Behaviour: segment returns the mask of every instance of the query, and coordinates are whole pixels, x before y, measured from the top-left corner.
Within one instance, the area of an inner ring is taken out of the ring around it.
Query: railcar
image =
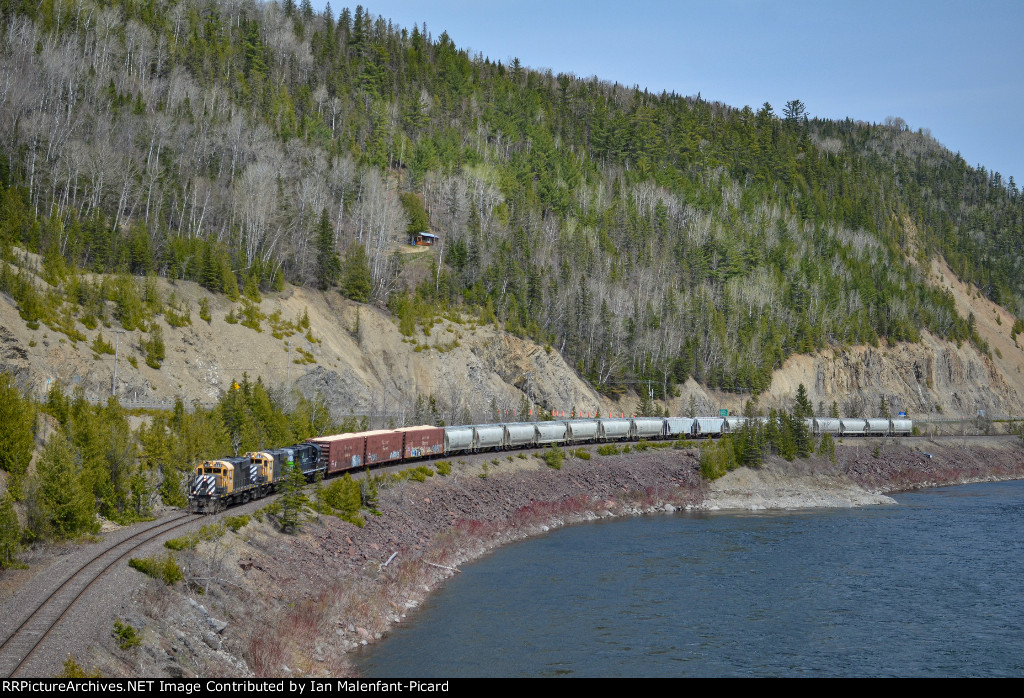
[[[411,460],[444,454],[445,436],[445,428],[428,425],[421,425],[397,430],[404,432],[404,459]]]
[[[476,451],[474,440],[475,438],[475,431],[473,426],[459,426],[455,427],[443,427],[443,452],[448,455]]]
[[[507,423],[502,425],[504,430],[504,448],[508,449],[515,448],[523,448],[535,445],[537,437],[537,432],[533,423]]]
[[[550,422],[538,422],[534,423],[536,431],[536,445],[552,445],[565,443],[567,439],[567,427],[565,421],[552,421]]]
[[[638,418],[633,418],[633,433],[635,438],[640,439],[660,439],[665,437],[666,433],[666,426],[664,418],[648,418],[640,417]]]
[[[609,419],[599,419],[598,441],[623,441],[630,440],[633,435],[633,423],[631,419],[621,418],[611,418]]]
[[[814,421],[814,429],[812,433],[817,436],[826,434],[837,435],[841,434],[841,420],[837,418],[816,418]]]
[[[600,427],[599,420],[595,419],[577,419],[567,421],[567,432],[566,439],[568,444],[590,443],[597,441]]]
[[[696,420],[692,418],[665,418],[665,433],[668,438],[679,439],[693,437],[694,431]]]
[[[697,417],[695,427],[694,436],[709,436],[713,437],[723,435],[725,427],[725,421],[723,418]]]

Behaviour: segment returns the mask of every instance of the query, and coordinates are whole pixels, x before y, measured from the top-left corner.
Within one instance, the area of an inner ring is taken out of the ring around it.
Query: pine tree
[[[38,479],[29,509],[31,530],[38,536],[58,540],[66,540],[93,531],[95,527],[93,496],[81,480],[74,463],[74,454],[67,439],[62,433],[57,433],[44,449],[39,462]]]
[[[12,498],[20,499],[22,491],[22,481],[32,455],[34,444],[35,405],[14,385],[12,376],[8,373],[0,373],[0,468],[9,473],[8,487]]]
[[[9,567],[16,562],[16,557],[20,550],[20,543],[21,531],[16,513],[13,506],[13,501],[9,493],[4,493],[0,500],[0,570]]]
[[[800,382],[798,389],[793,412],[794,416],[801,419],[805,418],[809,418],[813,416],[813,406],[809,399],[805,386]]]
[[[321,290],[329,289],[335,284],[341,272],[341,262],[335,244],[334,232],[329,219],[326,207],[322,211],[317,228],[316,248],[317,252],[317,284]]]
[[[298,464],[293,463],[287,466],[284,481],[282,485],[281,509],[278,518],[279,525],[282,531],[296,533],[300,527],[305,498],[302,489],[305,484],[305,478]]]
[[[353,243],[349,247],[346,253],[343,272],[342,292],[346,297],[358,302],[368,302],[372,288],[372,279],[365,251],[361,244]]]

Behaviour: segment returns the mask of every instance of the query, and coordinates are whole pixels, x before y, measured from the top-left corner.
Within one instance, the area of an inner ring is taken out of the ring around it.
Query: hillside
[[[167,354],[158,370],[145,365],[144,332],[122,333],[118,347],[117,395],[126,406],[174,402],[211,404],[243,374],[272,388],[288,402],[296,390],[312,400],[320,394],[337,423],[349,415],[369,416],[372,427],[428,421],[470,423],[516,417],[527,403],[547,411],[635,413],[640,400],[634,391],[615,401],[597,392],[566,364],[560,354],[460,312],[450,312],[425,333],[423,324],[405,337],[396,318],[372,305],[355,303],[335,293],[290,286],[283,292],[268,294],[258,305],[263,317],[258,330],[225,319],[244,306],[192,283],[161,280],[156,285],[163,300],[174,295],[189,312],[191,325],[175,327],[160,320]],[[1024,415],[1024,351],[1009,337],[1014,318],[935,262],[931,281],[949,288],[963,315],[974,314],[979,335],[997,353],[985,357],[970,343],[955,344],[924,332],[921,342],[839,347],[791,358],[773,373],[769,387],[757,398],[761,408],[788,408],[799,384],[804,383],[815,406],[837,402],[843,415],[874,415],[883,395],[889,404],[918,418],[972,416],[981,408],[993,415]],[[85,339],[75,342],[59,332],[29,329],[9,300],[0,304],[0,367],[42,399],[52,382],[83,389],[86,398],[103,402],[110,393],[114,356],[97,354],[91,347],[99,336],[113,342],[111,329],[80,330]],[[723,407],[739,414],[748,395],[706,389],[691,379],[680,387],[678,397],[658,404],[672,414],[686,414],[692,394],[698,410],[707,415]],[[273,314],[293,324],[308,316],[311,342],[292,326],[274,336]],[[197,316],[201,298],[210,304],[210,323]]]
[[[42,302],[15,276],[0,280],[27,323],[94,322],[86,293],[72,291],[81,273],[127,273],[195,283],[232,299],[247,288],[278,294],[289,284],[307,289],[339,289],[346,296],[414,319],[459,308],[558,352],[572,369],[609,400],[643,391],[670,402],[685,390],[762,394],[789,357],[860,345],[922,343],[925,336],[988,349],[962,308],[928,276],[937,259],[1015,316],[1024,308],[1024,280],[1015,251],[1024,239],[1024,203],[1014,182],[971,167],[924,132],[910,132],[898,118],[883,124],[813,119],[802,102],[739,108],[675,94],[652,94],[605,82],[472,57],[443,34],[396,26],[362,8],[321,14],[289,4],[81,2],[75,12],[50,0],[38,6],[4,4],[0,72],[6,85],[0,129],[0,251],[13,264],[17,247],[39,255],[55,295]],[[410,233],[429,229],[441,237],[431,265],[411,270],[396,249]]]
[[[124,404],[183,401],[211,404],[245,374],[287,397],[296,387],[311,399],[320,391],[337,422],[349,415],[369,415],[374,426],[413,421],[417,395],[435,402],[438,413],[421,417],[453,423],[498,419],[493,410],[518,414],[525,399],[547,410],[606,410],[614,407],[578,378],[557,353],[453,311],[426,333],[421,325],[409,338],[402,335],[394,318],[374,306],[354,303],[336,294],[295,287],[267,295],[258,306],[264,316],[257,329],[225,318],[240,306],[191,282],[158,280],[157,291],[165,300],[174,294],[180,306],[189,310],[190,324],[177,328],[160,319],[167,354],[158,369],[145,365],[144,332],[124,332],[119,341],[116,393]],[[29,329],[8,299],[0,305],[0,369],[11,373],[42,399],[53,382],[82,389],[89,400],[104,401],[110,393],[114,362],[113,354],[97,354],[91,347],[98,336],[114,342],[111,328],[80,329],[85,339],[77,342],[58,332]],[[210,323],[198,316],[199,300],[209,300]],[[279,337],[275,337],[274,313],[280,316]],[[296,327],[305,314],[310,330]]]

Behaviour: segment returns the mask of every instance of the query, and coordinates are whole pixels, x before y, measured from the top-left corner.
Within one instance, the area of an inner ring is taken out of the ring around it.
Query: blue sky
[[[374,0],[363,7],[408,29],[424,22],[435,39],[446,30],[457,46],[505,62],[517,56],[524,65],[667,91],[756,108],[768,100],[779,114],[788,99],[801,99],[812,116],[880,122],[890,115],[903,118],[912,129],[927,128],[939,141],[974,165],[982,165],[1024,184],[1024,144],[1018,127],[1024,110],[1024,2],[912,2],[903,0],[847,2],[728,0],[697,2],[574,0],[515,0],[503,3],[465,0]],[[332,2],[333,14],[355,3]],[[312,0],[315,8],[322,9],[326,0]]]

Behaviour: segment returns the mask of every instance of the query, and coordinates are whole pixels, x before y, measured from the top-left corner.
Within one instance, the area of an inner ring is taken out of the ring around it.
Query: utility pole
[[[117,364],[118,358],[119,336],[126,331],[122,329],[123,330],[115,330],[115,359],[111,389],[111,396],[116,396],[116,384]]]

